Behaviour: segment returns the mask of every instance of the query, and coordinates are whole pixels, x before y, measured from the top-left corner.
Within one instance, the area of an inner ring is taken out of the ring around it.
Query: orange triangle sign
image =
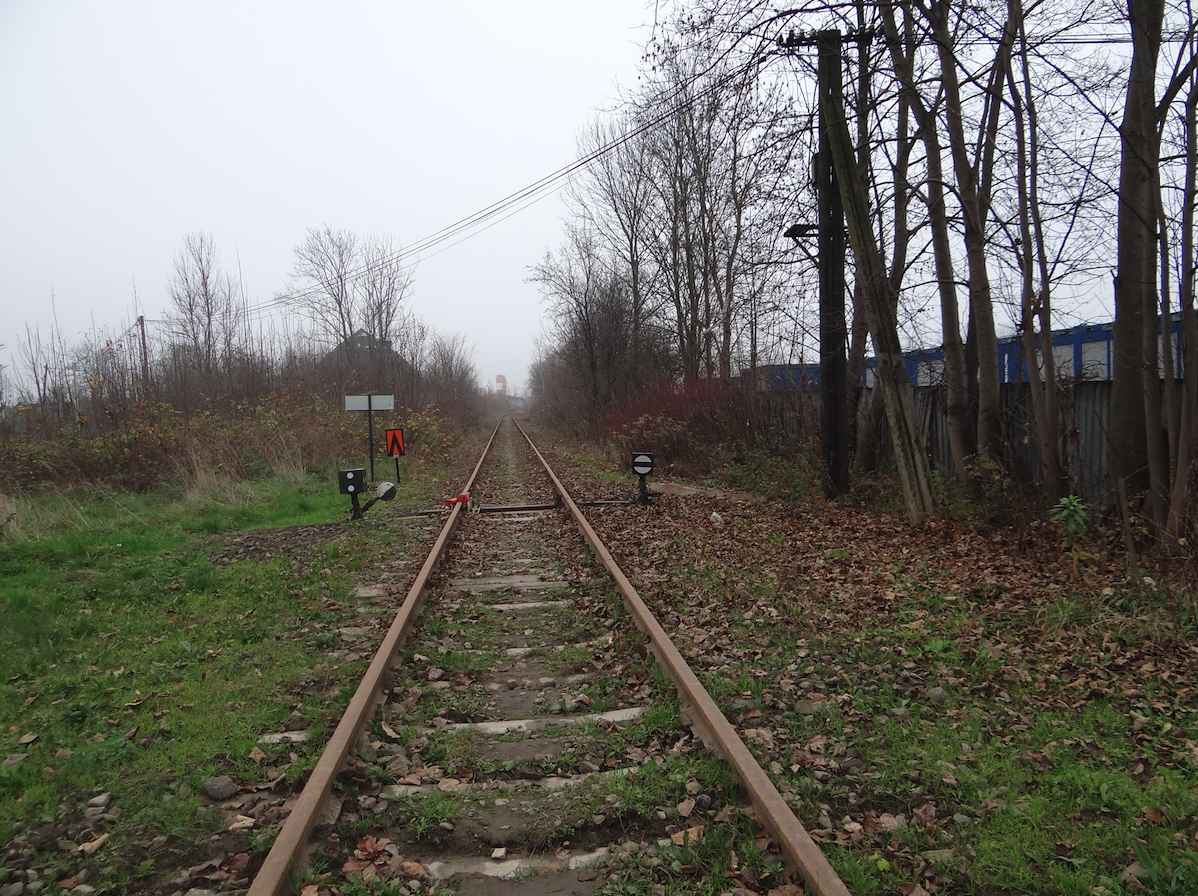
[[[405,449],[402,429],[388,429],[386,432],[386,450],[387,456],[397,457],[405,455]]]

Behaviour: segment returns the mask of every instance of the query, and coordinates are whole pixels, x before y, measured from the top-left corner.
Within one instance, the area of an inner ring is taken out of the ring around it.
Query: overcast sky
[[[638,60],[653,26],[654,0],[514,0],[510,3],[346,2],[35,2],[0,0],[0,345],[0,364],[14,363],[27,324],[47,337],[55,321],[68,341],[94,326],[116,329],[142,314],[161,319],[172,262],[188,233],[211,232],[226,270],[241,274],[251,305],[266,302],[287,284],[295,248],[311,226],[384,233],[410,246],[573,162],[578,133],[625,88],[635,87]],[[485,382],[503,373],[513,387],[524,383],[543,309],[526,270],[560,242],[564,205],[555,194],[464,242],[427,253],[417,262],[411,308],[435,329],[465,335]]]

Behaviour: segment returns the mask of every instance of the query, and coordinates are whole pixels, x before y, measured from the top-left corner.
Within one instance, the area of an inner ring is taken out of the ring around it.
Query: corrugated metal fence
[[[1109,381],[1063,384],[1058,393],[1058,411],[1061,454],[1072,492],[1089,506],[1105,506],[1109,499],[1106,471],[1111,385]],[[1029,383],[1024,382],[1002,383],[1000,390],[1004,429],[1012,475],[1018,484],[1029,491],[1039,487],[1039,461]],[[917,410],[933,463],[944,471],[951,468],[945,407],[945,387],[925,386],[914,389]],[[881,440],[889,452],[889,440],[887,435]]]
[[[1105,507],[1111,501],[1106,476],[1111,384],[1108,380],[1062,384],[1057,395],[1061,454],[1072,492],[1090,507]],[[1040,486],[1038,454],[1029,383],[1016,382],[1000,384],[1000,397],[1011,473],[1017,484],[1031,494]],[[768,423],[790,439],[810,438],[819,432],[819,392],[804,390],[759,392]],[[914,386],[915,406],[932,463],[943,471],[952,469],[945,408],[946,388],[942,386]],[[885,415],[880,413],[875,417],[878,458],[884,460],[893,457]],[[862,407],[869,407],[870,402],[862,401]]]

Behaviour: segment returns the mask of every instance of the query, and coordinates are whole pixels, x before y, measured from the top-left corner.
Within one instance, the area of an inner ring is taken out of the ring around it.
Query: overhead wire
[[[677,109],[677,101],[683,98],[688,106],[719,90],[749,70],[762,64],[762,59],[754,58],[726,73],[692,95],[686,94],[708,71],[697,72],[664,98],[664,110],[641,121],[634,127],[579,158],[496,202],[382,258],[359,266],[347,273],[351,276],[360,276],[375,270],[416,257],[430,257],[448,249],[502,222],[552,194],[576,175],[601,158],[625,145],[673,116]],[[247,311],[252,319],[259,320],[287,307],[298,304],[321,291],[320,285],[279,293],[270,299],[249,307]]]
[[[752,68],[763,66],[769,55],[752,54],[748,61],[733,68],[693,95],[687,96],[687,92],[702,78],[711,72],[711,68],[696,72],[664,98],[662,111],[641,121],[634,127],[570,163],[475,212],[383,257],[361,265],[348,272],[351,277],[367,274],[374,270],[415,258],[431,257],[448,250],[506,220],[551,195],[596,161],[625,145],[670,118],[676,113],[678,99],[685,99],[686,107],[719,90]],[[246,313],[252,320],[260,320],[320,293],[321,287],[317,286],[281,292],[269,299],[246,308]],[[1054,35],[1052,44],[1074,46],[1095,46],[1131,43],[1131,37],[1082,33],[1075,35]],[[1166,42],[1184,39],[1187,34],[1168,32],[1161,38]],[[981,43],[980,39],[963,43]]]

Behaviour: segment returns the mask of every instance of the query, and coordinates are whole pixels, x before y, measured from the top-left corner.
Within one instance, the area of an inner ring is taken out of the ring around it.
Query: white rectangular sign
[[[394,410],[394,395],[358,395],[354,396],[346,395],[345,400],[345,410],[350,411],[365,411],[372,410],[389,411]]]

